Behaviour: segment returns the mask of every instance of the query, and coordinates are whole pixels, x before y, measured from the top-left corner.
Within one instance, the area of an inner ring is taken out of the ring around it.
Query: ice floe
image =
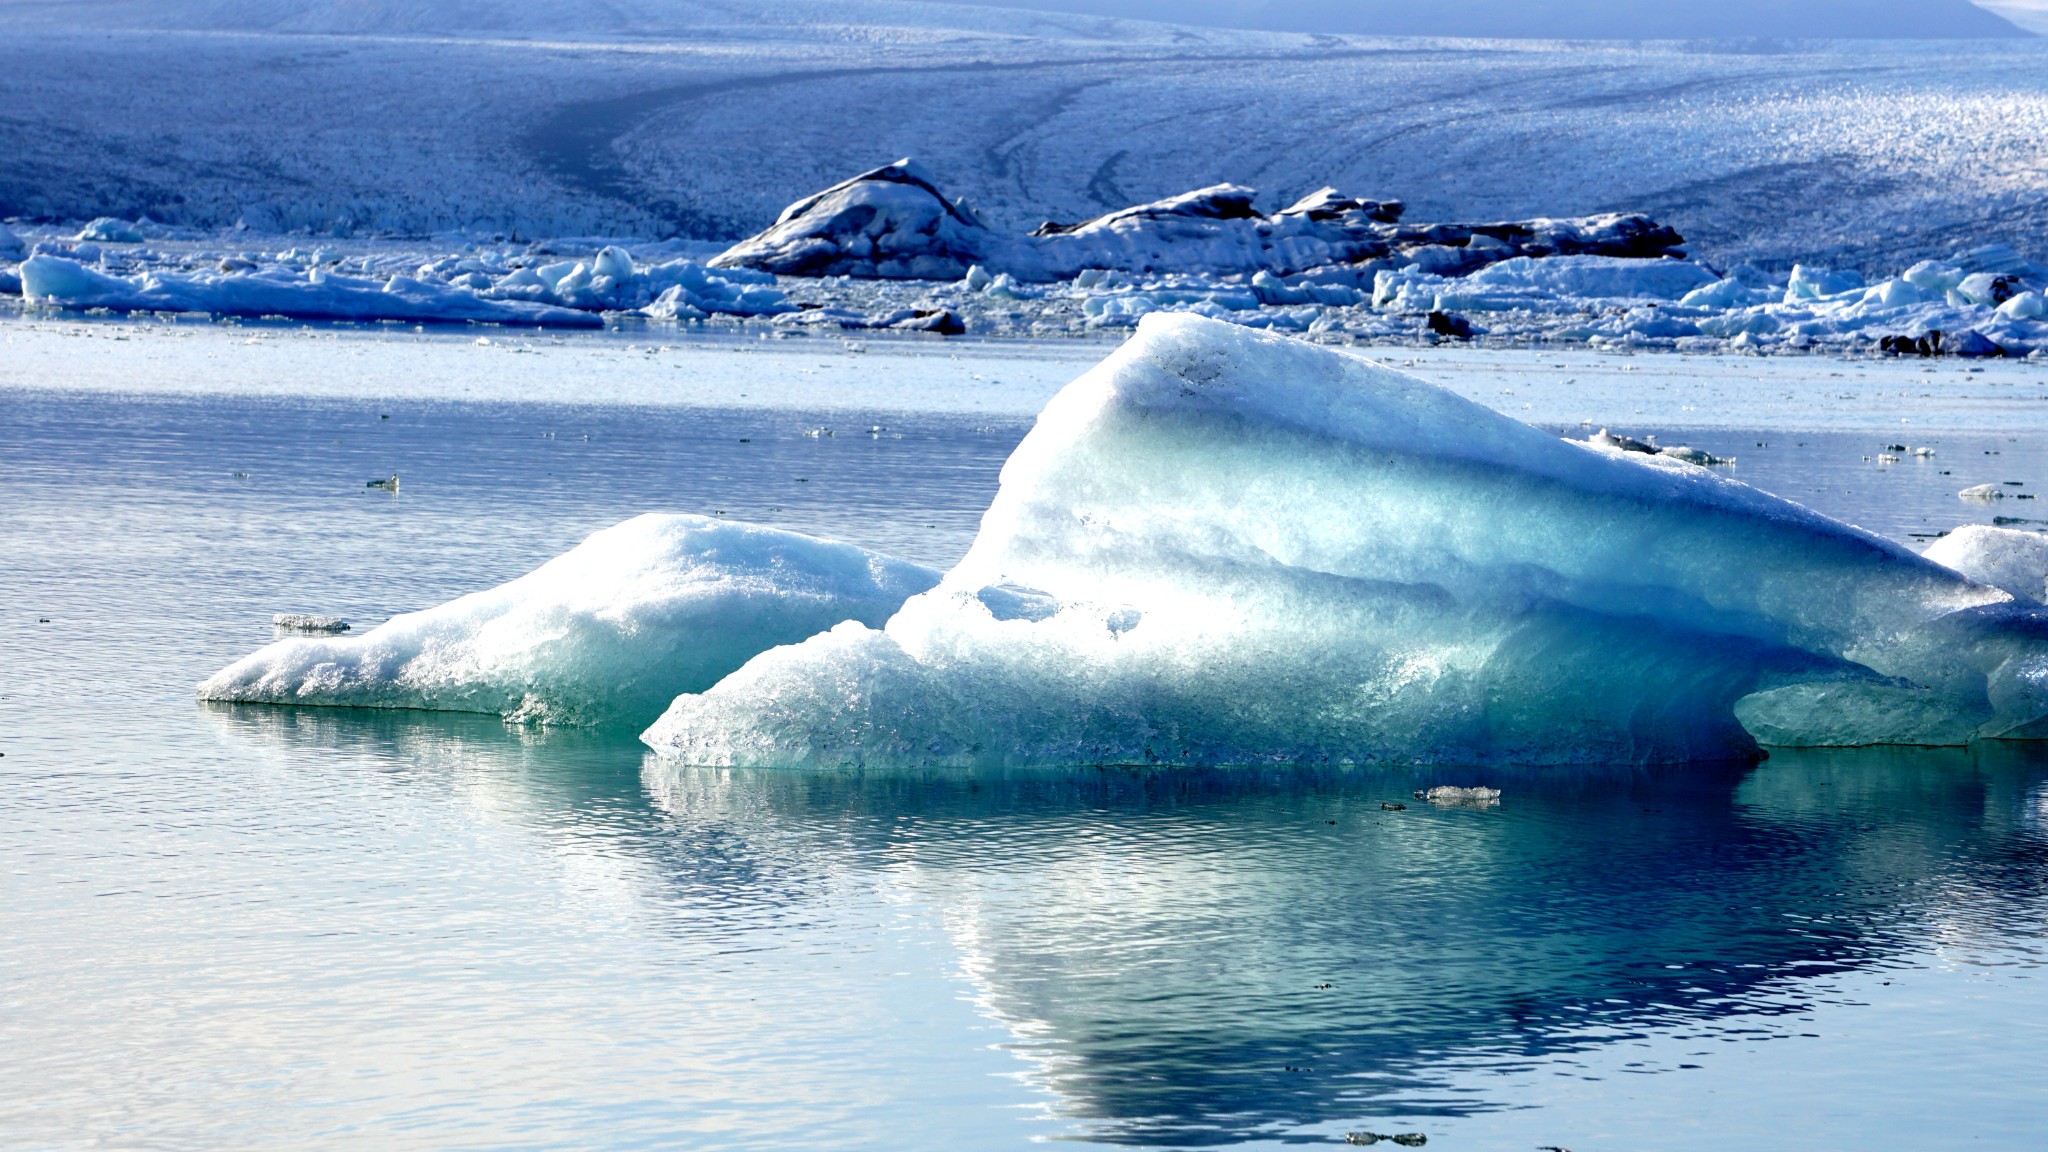
[[[169,269],[149,266],[122,276],[88,264],[106,257],[82,243],[64,255],[40,252],[21,266],[19,288],[31,303],[82,309],[189,312],[315,320],[398,321],[597,327],[602,313],[635,311],[664,320],[700,320],[712,315],[768,317],[796,310],[770,275],[742,269],[714,271],[687,259],[637,266],[625,249],[608,245],[587,259],[532,260],[513,267],[472,257],[450,256],[376,276],[349,274],[326,252],[290,249],[261,260],[226,254],[204,268]]]
[[[868,763],[983,764],[1323,761],[1646,762],[1742,756],[1765,744],[1960,743],[1976,737],[2036,735],[2048,707],[2048,614],[1873,535],[1676,459],[1560,440],[1413,378],[1347,354],[1195,317],[1146,317],[1132,340],[1054,398],[1004,468],[1000,490],[967,557],[934,589],[911,599],[882,628],[855,622],[758,656],[707,691],[680,696],[644,738],[662,753],[693,763],[831,766]]]
[[[118,311],[196,312],[238,316],[283,316],[300,319],[466,322],[573,327],[599,327],[603,321],[592,313],[551,305],[485,298],[466,288],[397,275],[383,281],[339,274],[315,267],[302,273],[287,269],[226,273],[146,272],[127,277],[111,275],[59,256],[35,255],[19,266],[23,295],[29,302],[84,309],[103,308]]]
[[[784,531],[697,516],[648,514],[595,533],[577,547],[517,580],[422,611],[400,615],[357,636],[282,639],[227,667],[200,685],[200,696],[212,700],[483,712],[527,722],[646,724],[679,693],[703,690],[762,650],[797,641],[847,619],[880,624],[909,596],[933,586],[938,573],[855,547]]]
[[[2048,534],[1975,524],[1960,526],[1928,548],[1922,555],[1980,582],[2000,588],[2016,596],[2036,601],[2048,601]]]

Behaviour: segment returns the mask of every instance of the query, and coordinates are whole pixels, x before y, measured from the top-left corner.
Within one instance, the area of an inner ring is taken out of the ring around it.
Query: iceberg
[[[1484,267],[1465,279],[1465,285],[1525,289],[1561,297],[1596,298],[1650,298],[1674,301],[1722,280],[1700,265],[1677,259],[1634,259],[1585,255],[1572,255],[1541,259],[1520,256]]]
[[[0,223],[0,259],[20,259],[26,251],[25,242],[4,223]]]
[[[708,690],[680,696],[642,738],[663,755],[703,765],[838,766],[876,764],[1007,766],[1101,763],[1655,763],[1754,756],[1758,744],[1946,743],[2037,733],[2048,710],[2048,613],[1883,539],[1677,459],[1562,440],[1411,377],[1339,351],[1193,316],[1152,314],[1114,355],[1058,393],[1004,467],[999,491],[966,558],[879,627],[859,621],[757,656]]]
[[[290,269],[228,272],[147,272],[127,277],[111,275],[63,257],[39,253],[18,267],[26,301],[79,309],[104,308],[116,311],[202,312],[238,316],[284,316],[296,319],[457,323],[480,322],[527,326],[600,327],[603,321],[592,313],[551,305],[485,298],[466,288],[403,276],[380,280],[338,274],[316,267],[302,274]]]
[[[861,174],[787,206],[770,228],[722,253],[711,262],[714,268],[750,268],[792,276],[848,275],[873,278],[958,279],[1001,244],[996,235],[969,208],[947,197],[922,165],[908,158]]]
[[[590,311],[636,310],[657,319],[698,320],[713,314],[767,316],[795,310],[770,275],[742,268],[713,272],[691,260],[674,260],[638,268],[628,251],[607,245],[587,261],[567,260],[513,270],[494,281],[485,273],[470,272],[480,283],[471,284],[480,294],[495,299],[522,300]]]
[[[141,243],[147,238],[137,224],[114,217],[100,217],[94,219],[84,226],[74,239],[83,242],[122,243]]]
[[[564,725],[649,722],[679,693],[704,690],[762,650],[802,639],[847,619],[880,624],[908,597],[936,584],[937,572],[856,547],[775,529],[690,515],[645,514],[594,534],[573,550],[508,583],[427,610],[400,615],[358,636],[282,639],[224,668],[198,687],[208,700],[377,708],[408,708],[493,713],[518,722]]]
[[[1971,524],[1957,528],[1925,550],[1922,555],[1979,582],[2000,588],[2017,597],[2039,602],[2048,600],[2048,535],[2008,528]]]
[[[1507,258],[1582,254],[1650,258],[1679,253],[1683,240],[1675,231],[1639,214],[1613,213],[1589,217],[1482,224],[1401,225],[1401,202],[1358,199],[1325,187],[1272,214],[1255,209],[1256,190],[1236,184],[1217,184],[1070,224],[1048,222],[1025,237],[997,233],[962,202],[949,197],[925,167],[906,157],[788,205],[772,226],[712,259],[716,268],[750,268],[789,276],[951,280],[1004,273],[1024,283],[1068,280],[1090,270],[1220,275],[1289,274],[1389,260],[1396,266],[1420,263],[1437,273],[1458,274]]]

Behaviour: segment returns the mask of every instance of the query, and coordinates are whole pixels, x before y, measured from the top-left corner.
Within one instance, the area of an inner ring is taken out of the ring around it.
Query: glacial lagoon
[[[28,1147],[245,1145],[1005,1148],[1052,1140],[1156,1146],[1265,1146],[1420,1133],[1441,1148],[2021,1147],[2048,1119],[2026,1073],[2044,1050],[2048,754],[2031,745],[1775,753],[1761,764],[1599,769],[1301,767],[802,772],[695,768],[660,760],[630,734],[508,726],[489,716],[199,704],[193,684],[271,637],[273,612],[331,613],[363,627],[521,574],[598,529],[648,510],[719,515],[837,538],[943,568],[964,552],[1005,460],[1048,395],[1108,350],[1103,344],[998,345],[902,340],[695,341],[653,331],[521,338],[278,326],[19,322],[0,327],[0,589],[0,875],[2,1131]],[[1972,484],[2048,485],[2048,376],[2036,365],[1364,350],[1560,435],[1606,427],[1735,457],[1732,476],[1914,546],[1963,521],[2035,520],[2029,500],[1967,505],[1954,494]],[[1500,787],[1498,805],[1433,805],[1413,792],[1440,783]],[[1901,441],[1935,454],[1880,462]]]

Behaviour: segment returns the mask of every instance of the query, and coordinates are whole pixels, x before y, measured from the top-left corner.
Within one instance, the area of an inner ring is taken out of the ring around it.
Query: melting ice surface
[[[1327,349],[1187,316],[1147,318],[1134,339],[1055,397],[1010,459],[977,540],[957,568],[878,629],[855,623],[759,656],[706,693],[682,696],[644,738],[687,763],[760,765],[1327,762],[1652,762],[1742,757],[1755,745],[1957,744],[1980,736],[2025,736],[2048,711],[2048,620],[2038,608],[1877,537],[1687,463],[1565,442],[1409,376]]]
[[[935,571],[855,547],[781,530],[690,515],[646,514],[594,534],[578,547],[519,579],[422,611],[400,615],[360,637],[283,639],[225,668],[200,686],[201,696],[213,700],[486,712],[517,720],[562,724],[649,721],[679,692],[701,691],[765,648],[801,639],[846,619],[880,623],[909,596],[936,583]]]

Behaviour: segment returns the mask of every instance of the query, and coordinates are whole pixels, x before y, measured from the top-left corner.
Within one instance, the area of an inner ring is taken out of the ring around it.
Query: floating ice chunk
[[[1996,306],[2004,303],[2023,288],[2017,277],[1998,273],[1978,272],[1964,277],[1952,290],[1967,303],[1985,306]]]
[[[907,597],[934,585],[937,572],[857,548],[780,530],[696,516],[649,514],[594,534],[575,549],[506,584],[393,619],[360,635],[335,639],[291,639],[270,645],[218,672],[198,689],[207,699],[336,706],[415,708],[493,713],[524,721],[572,725],[612,721],[643,725],[678,693],[705,689],[759,651],[796,641],[847,619],[880,624]]]
[[[1864,285],[1862,277],[1854,271],[1838,271],[1795,265],[1788,282],[1783,299],[1786,304],[1822,299],[1861,289]]]
[[[1587,436],[1585,443],[1600,449],[1618,452],[1632,452],[1650,454],[1656,454],[1661,451],[1655,444],[1624,435],[1610,433],[1605,427]]]
[[[1724,309],[1741,308],[1778,300],[1783,292],[1756,288],[1731,277],[1714,281],[1692,289],[1679,298],[1679,304],[1688,307]]]
[[[142,243],[146,238],[142,231],[133,223],[113,217],[99,217],[87,224],[77,235],[75,240],[108,243]]]
[[[1497,807],[1501,797],[1500,789],[1481,786],[1466,787],[1446,785],[1440,785],[1425,789],[1416,789],[1412,796],[1440,806],[1453,807]]]
[[[1962,269],[1932,261],[1922,261],[1910,267],[1901,275],[1900,279],[1938,299],[1959,285],[1966,274]]]
[[[1626,297],[1676,300],[1719,280],[1710,270],[1682,260],[1624,258],[1580,255],[1543,258],[1518,257],[1485,267],[1465,278],[1468,284],[1536,289],[1553,295],[1573,297]]]
[[[1676,445],[1659,449],[1661,455],[1691,464],[1710,467],[1735,464],[1735,457],[1721,457],[1701,449],[1685,445]]]
[[[1001,242],[968,208],[946,196],[923,166],[907,158],[856,176],[788,206],[770,228],[713,259],[712,267],[749,267],[786,275],[816,276],[840,274],[886,278],[960,279]]]
[[[909,601],[881,630],[853,623],[757,657],[707,692],[680,697],[644,738],[664,754],[703,764],[1310,762],[1646,762],[1750,755],[1755,745],[1736,719],[1740,700],[1784,741],[1950,740],[2022,732],[2048,711],[2048,619],[1897,545],[1707,471],[1656,455],[1599,451],[1550,436],[1421,381],[1340,352],[1191,317],[1150,315],[1122,348],[1055,397],[1005,466],[1000,490],[969,553],[938,587]],[[1826,700],[1781,691],[1818,685],[1925,701],[1914,723],[1847,724]]]
[[[2048,535],[2020,530],[1972,524],[1959,527],[1929,547],[1922,555],[1980,582],[1998,587],[2017,596],[2038,602],[2048,598]]]
[[[2004,498],[2007,494],[2003,487],[1994,483],[1985,483],[1965,488],[1957,493],[1960,498],[1966,500],[1991,500]]]
[[[2002,315],[2011,319],[2023,320],[2038,319],[2048,314],[2048,302],[2039,291],[2029,289],[2015,294],[1998,307],[1997,311]]]
[[[204,312],[246,316],[281,315],[301,319],[449,322],[483,321],[507,324],[584,327],[601,326],[602,320],[586,313],[546,305],[486,299],[465,289],[398,276],[382,281],[341,275],[315,268],[303,275],[284,269],[252,273],[146,273],[131,277],[110,276],[63,257],[37,254],[19,266],[26,300],[77,308],[106,308],[118,311]]]
[[[272,618],[273,627],[285,630],[314,633],[339,633],[349,631],[351,626],[346,620],[331,616],[293,613],[277,613]]]
[[[1330,266],[1345,268],[1389,257],[1436,272],[1459,274],[1509,256],[1593,255],[1646,257],[1679,253],[1682,237],[1645,216],[1617,213],[1570,219],[1541,218],[1509,223],[1409,227],[1398,225],[1400,202],[1356,199],[1325,188],[1276,213],[1262,214],[1254,208],[1255,190],[1223,183],[1116,210],[1075,224],[1046,223],[1028,236],[999,235],[939,188],[932,175],[908,158],[850,179],[789,206],[771,227],[714,258],[716,267],[750,267],[787,275],[962,279],[977,263],[991,276],[1006,272],[1023,283],[1068,280],[1095,269],[1239,276],[1262,270],[1284,275]]]

